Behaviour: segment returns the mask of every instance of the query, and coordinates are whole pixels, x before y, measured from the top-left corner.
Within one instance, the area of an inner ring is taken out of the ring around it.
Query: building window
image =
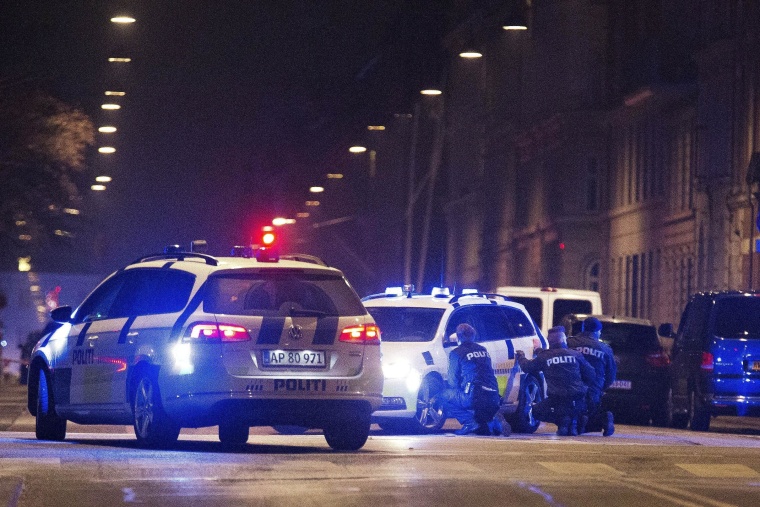
[[[599,292],[600,286],[600,261],[592,261],[588,266],[586,270],[585,277],[585,285],[586,289],[594,291]]]

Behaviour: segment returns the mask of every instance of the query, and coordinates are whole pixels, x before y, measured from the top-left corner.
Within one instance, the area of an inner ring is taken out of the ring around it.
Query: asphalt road
[[[446,431],[430,436],[393,436],[376,429],[363,449],[349,454],[331,451],[318,431],[296,436],[280,435],[268,428],[252,428],[249,444],[233,450],[222,448],[213,429],[183,431],[176,450],[154,451],[138,449],[130,428],[70,425],[66,441],[57,443],[35,441],[31,416],[22,415],[0,432],[0,506],[93,506],[131,504],[171,506],[198,505],[208,506],[253,505],[271,506],[352,505],[478,506],[503,505],[546,506],[644,506],[655,505],[700,506],[760,506],[760,423],[757,419],[717,418],[710,433],[620,425],[613,436],[556,437],[553,425],[542,425],[536,434],[502,437],[457,437]],[[7,408],[3,401],[5,390],[0,391],[0,408]]]

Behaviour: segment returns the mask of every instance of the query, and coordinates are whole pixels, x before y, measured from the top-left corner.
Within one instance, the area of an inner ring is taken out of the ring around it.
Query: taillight
[[[670,363],[670,359],[668,355],[661,352],[654,352],[646,355],[645,358],[646,362],[651,366],[656,368],[667,367]]]
[[[369,324],[371,325],[356,325],[347,327],[342,330],[338,341],[353,343],[362,343],[370,345],[380,345],[380,333],[379,328],[375,325]]]
[[[703,371],[713,372],[714,368],[714,357],[712,353],[706,352],[702,352],[702,359],[700,367]]]
[[[244,327],[227,324],[205,323],[196,323],[188,328],[184,341],[209,341],[236,342],[249,341],[251,338],[247,331]]]

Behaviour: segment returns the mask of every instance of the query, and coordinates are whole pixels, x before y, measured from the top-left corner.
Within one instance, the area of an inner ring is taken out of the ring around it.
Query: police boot
[[[495,436],[510,436],[511,432],[511,427],[504,417],[500,412],[497,412],[492,421],[488,424],[491,434]]]
[[[612,412],[607,411],[604,416],[603,432],[603,436],[611,436],[614,432],[614,418]]]
[[[473,421],[464,425],[453,433],[460,436],[476,432],[479,429],[480,425],[479,423]]]
[[[562,417],[558,423],[557,435],[561,436],[565,436],[569,435],[571,422],[571,418],[567,416]]]

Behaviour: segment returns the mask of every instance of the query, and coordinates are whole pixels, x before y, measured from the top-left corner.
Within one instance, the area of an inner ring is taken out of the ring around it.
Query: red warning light
[[[565,248],[565,244],[564,242],[560,242],[559,244],[559,248],[560,250],[564,250]]]
[[[273,227],[269,226],[262,227],[262,231],[260,239],[262,246],[267,247],[271,247],[276,241],[276,235]]]

